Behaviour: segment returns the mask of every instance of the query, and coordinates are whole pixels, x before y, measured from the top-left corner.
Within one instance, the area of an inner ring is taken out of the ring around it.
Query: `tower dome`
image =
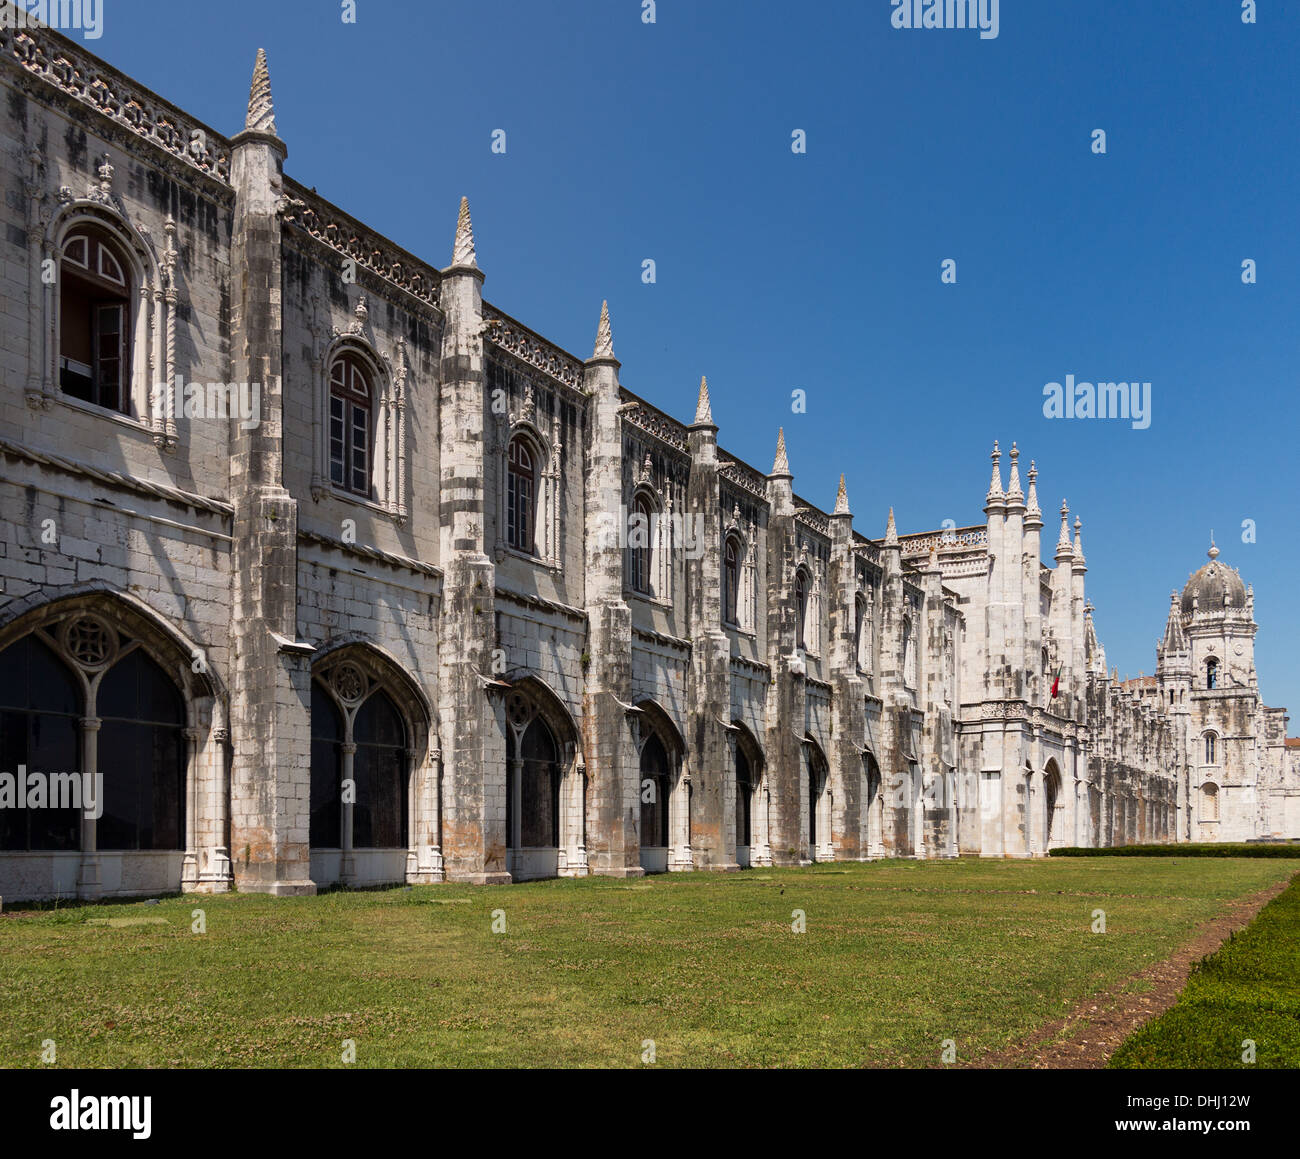
[[[1219,552],[1213,541],[1208,552],[1209,561],[1190,577],[1183,591],[1181,603],[1182,612],[1186,615],[1192,614],[1194,601],[1198,611],[1202,612],[1226,608],[1246,609],[1246,592],[1244,583],[1236,570],[1218,560]]]

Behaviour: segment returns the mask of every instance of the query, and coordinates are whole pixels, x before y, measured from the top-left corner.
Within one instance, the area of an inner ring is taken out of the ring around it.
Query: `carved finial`
[[[889,512],[886,533],[884,543],[887,545],[897,545],[899,541],[897,531],[895,520],[894,510],[891,505]]]
[[[453,267],[477,268],[474,238],[467,196],[461,198],[455,237],[452,262]]]
[[[1035,463],[1032,459],[1028,474],[1029,488],[1027,502],[1027,517],[1041,516],[1036,486],[1037,472]]]
[[[986,503],[1002,502],[1004,495],[1002,490],[1000,470],[1000,461],[1001,453],[996,439],[991,455],[992,463],[992,476],[988,493],[986,499]]]
[[[111,190],[115,171],[110,160],[110,156],[107,152],[102,156],[102,160],[97,170],[101,185],[101,189],[105,192]]]
[[[783,430],[783,426],[779,431],[774,465],[770,474],[774,476],[780,475],[789,476],[790,472]]]
[[[1019,452],[1016,444],[1013,440],[1013,444],[1010,454],[1011,466],[1006,495],[1006,499],[1018,501],[1024,498],[1020,479],[1018,463]]]
[[[846,515],[851,514],[848,502],[845,479],[845,475],[841,472],[839,483],[839,488],[833,514],[838,515]]]
[[[598,331],[592,358],[615,358],[612,342],[612,334],[607,301],[603,301],[598,327]]]
[[[536,403],[533,383],[530,379],[525,385],[524,396],[521,409],[521,418],[530,422],[534,422],[536,411]]]
[[[710,399],[706,377],[702,376],[700,386],[696,412],[694,421],[695,425],[713,425]]]
[[[1084,563],[1085,561],[1081,540],[1081,519],[1076,515],[1074,523],[1074,541],[1073,546],[1076,562],[1080,564]]]
[[[932,541],[929,562],[929,570],[933,572],[940,570],[938,556],[937,541]]]
[[[274,135],[276,130],[268,65],[264,49],[258,48],[250,92],[245,129],[268,133]]]
[[[1063,553],[1072,554],[1071,544],[1069,534],[1068,516],[1069,512],[1068,504],[1064,499],[1060,510],[1061,518],[1061,528],[1057,548],[1057,555],[1059,556]]]
[[[1219,550],[1215,544],[1213,530],[1211,533],[1211,545],[1208,554],[1209,559],[1216,560],[1220,554]]]

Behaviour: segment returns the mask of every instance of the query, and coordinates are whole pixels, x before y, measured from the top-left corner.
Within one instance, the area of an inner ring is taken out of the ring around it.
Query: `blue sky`
[[[140,1],[107,5],[104,36],[87,47],[224,133],[239,129],[256,47],[266,47],[289,174],[436,266],[448,263],[459,196],[470,196],[487,298],[574,353],[589,355],[602,297],[609,299],[624,385],[689,421],[700,374],[708,375],[723,447],[768,470],[778,426],[785,426],[797,492],[829,508],[844,470],[858,529],[878,537],[892,504],[903,532],[980,522],[993,438],[1038,461],[1049,554],[1062,497],[1083,517],[1089,591],[1109,660],[1124,675],[1152,671],[1171,592],[1204,560],[1210,534],[1256,590],[1257,664],[1265,700],[1294,707],[1300,733],[1300,612],[1290,600],[1300,568],[1295,460],[1300,104],[1300,5],[1260,0],[1258,25],[1242,25],[1238,0],[1001,1],[999,34],[892,29],[890,0],[659,0],[653,26],[642,23],[642,0],[358,0],[356,24],[344,24],[335,0],[234,0],[198,5]],[[1065,378],[1151,382],[1151,424],[1043,418],[1043,385]],[[1258,284],[1242,285],[1241,261],[1258,261]],[[956,260],[957,284],[940,284],[940,263]],[[490,152],[494,129],[507,130],[507,153]],[[791,413],[793,390],[807,391],[807,413]],[[1096,128],[1108,133],[1105,157],[1090,149]],[[793,130],[807,132],[807,154],[791,152]],[[645,258],[657,262],[656,284],[641,283]],[[1257,542],[1242,543],[1242,521],[1254,520]]]

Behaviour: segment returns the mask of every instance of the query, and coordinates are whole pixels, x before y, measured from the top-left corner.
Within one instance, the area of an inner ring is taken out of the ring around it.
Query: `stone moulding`
[[[282,219],[346,259],[351,259],[385,283],[406,293],[427,307],[439,308],[441,275],[434,269],[378,234],[357,222],[295,181],[286,178],[284,182],[286,194],[281,203]]]
[[[768,501],[766,478],[753,468],[737,460],[726,459],[719,462],[719,475],[728,482],[761,501],[766,505]]]
[[[632,627],[632,635],[636,638],[648,643],[653,643],[664,647],[689,653],[692,649],[691,641],[675,637],[647,629]]]
[[[46,83],[194,169],[229,188],[231,147],[226,139],[143,88],[133,84],[101,62],[79,51],[72,42],[49,30],[0,28],[0,57],[24,70],[29,75]]]
[[[349,543],[313,530],[298,530],[298,538],[300,542],[314,543],[337,550],[344,553],[387,564],[392,567],[413,572],[435,578],[442,578],[443,572],[434,565],[358,543]]]
[[[685,428],[640,399],[627,398],[619,410],[624,422],[672,450],[682,454],[689,454]]]
[[[120,489],[230,519],[235,514],[233,505],[220,500],[191,493],[179,488],[93,467],[49,453],[40,452],[0,439],[0,457],[13,458],[60,471],[66,474],[89,479]]]
[[[557,602],[546,600],[540,597],[511,591],[497,586],[493,591],[496,599],[519,606],[538,609],[558,614],[585,623],[588,617],[583,610]]]
[[[548,342],[519,322],[484,301],[482,308],[485,339],[493,345],[573,391],[583,395],[583,363],[574,356]]]

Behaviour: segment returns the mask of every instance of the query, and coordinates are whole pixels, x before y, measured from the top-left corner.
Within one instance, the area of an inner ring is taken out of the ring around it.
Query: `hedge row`
[[[1110,1059],[1109,1066],[1117,1069],[1140,1068],[1256,1069],[1300,1067],[1300,975],[1297,971],[1297,944],[1300,940],[1300,879],[1294,880],[1290,887],[1263,909],[1254,922],[1193,968],[1188,984],[1174,1007],[1133,1034]]]
[[[1169,857],[1300,858],[1300,842],[1294,843],[1242,843],[1200,844],[1194,843],[1122,846],[1110,848],[1093,848],[1071,847],[1051,849],[1050,856],[1073,857]]]

